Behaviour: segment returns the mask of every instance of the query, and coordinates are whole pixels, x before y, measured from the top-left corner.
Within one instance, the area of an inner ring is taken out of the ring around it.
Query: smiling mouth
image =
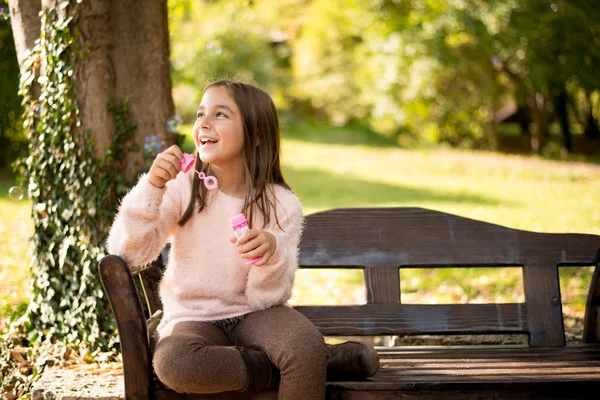
[[[204,139],[204,138],[200,140],[200,143],[202,147],[209,146],[217,143],[217,140],[209,139]]]

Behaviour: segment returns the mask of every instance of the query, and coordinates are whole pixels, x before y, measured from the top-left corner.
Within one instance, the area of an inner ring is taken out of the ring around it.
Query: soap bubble
[[[166,123],[166,130],[170,133],[176,133],[179,131],[181,123],[181,117],[178,115],[176,115],[171,118],[168,119]]]
[[[502,60],[499,56],[495,55],[494,55],[491,60],[492,63],[495,69],[500,70],[502,70],[504,66],[504,64]]]
[[[33,103],[30,108],[33,113],[34,117],[39,118],[40,116],[42,107],[40,102],[38,101],[37,101]]]
[[[145,155],[149,158],[154,158],[158,154],[165,150],[166,144],[162,138],[162,134],[157,135],[147,136],[146,135],[144,145],[144,151]]]
[[[14,186],[9,189],[9,196],[12,200],[19,201],[23,199],[24,197],[24,192],[22,188],[18,186]]]
[[[0,18],[1,16],[4,20],[8,20],[9,19],[11,15],[9,10],[5,8],[0,8]]]
[[[208,43],[206,46],[206,50],[209,51],[213,51],[217,54],[221,54],[223,50],[221,46],[217,43]]]

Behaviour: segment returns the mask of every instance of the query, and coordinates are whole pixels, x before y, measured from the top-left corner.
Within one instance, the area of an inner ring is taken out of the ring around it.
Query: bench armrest
[[[597,256],[596,265],[591,281],[586,306],[584,319],[583,342],[588,343],[596,343],[600,342],[600,249]]]
[[[109,255],[102,258],[99,265],[99,273],[101,281],[106,293],[116,320],[123,360],[125,395],[126,399],[151,399],[152,365],[151,353],[144,310],[131,273],[125,261],[120,257],[113,255]]]

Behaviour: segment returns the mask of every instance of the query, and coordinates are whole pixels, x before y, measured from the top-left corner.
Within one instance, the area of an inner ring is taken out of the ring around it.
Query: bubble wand
[[[210,175],[206,175],[204,172],[200,172],[194,169],[194,171],[198,176],[203,181],[206,188],[210,190],[216,189],[218,186],[218,181],[216,177]],[[187,153],[183,153],[184,159],[180,160],[181,170],[185,173],[192,169],[195,162],[195,157]]]

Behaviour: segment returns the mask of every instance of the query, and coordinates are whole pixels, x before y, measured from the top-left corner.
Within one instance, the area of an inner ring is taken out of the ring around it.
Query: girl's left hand
[[[252,265],[261,266],[267,263],[269,259],[274,253],[276,249],[276,237],[270,232],[259,229],[251,229],[238,239],[234,237],[229,238],[231,243],[235,243],[238,247],[238,251],[244,259],[249,259],[261,256],[263,257]]]

